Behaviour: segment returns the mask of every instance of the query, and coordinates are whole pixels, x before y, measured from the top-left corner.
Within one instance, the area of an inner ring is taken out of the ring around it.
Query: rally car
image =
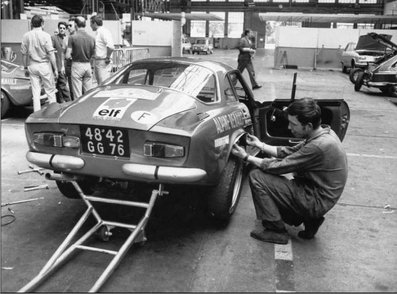
[[[32,92],[30,78],[25,76],[25,72],[22,66],[16,64],[2,59],[1,62],[1,118],[5,117],[12,107],[26,106],[32,104]],[[47,99],[46,95],[42,95],[41,98],[43,104]]]
[[[97,180],[102,179],[130,182],[176,185],[181,184],[208,190],[203,195],[207,200],[209,215],[226,222],[236,209],[242,188],[244,163],[231,154],[232,145],[236,143],[244,146],[244,133],[254,134],[270,144],[291,145],[299,141],[288,131],[288,121],[282,109],[290,103],[289,99],[260,103],[254,100],[253,93],[239,71],[225,64],[188,58],[149,58],[131,63],[96,88],[91,90],[76,101],[60,104],[53,103],[28,117],[25,126],[29,150],[26,158],[32,163],[55,172],[79,177],[79,184],[87,194],[94,187]],[[322,100],[318,102],[323,110],[323,122],[330,125],[343,140],[347,128],[350,114],[346,102],[342,100]],[[57,180],[58,189],[69,198],[79,197],[71,184]],[[251,147],[245,147],[251,155],[258,155],[259,150]]]

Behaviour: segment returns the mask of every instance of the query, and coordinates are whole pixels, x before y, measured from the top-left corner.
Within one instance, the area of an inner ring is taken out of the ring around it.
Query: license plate
[[[111,156],[124,157],[130,157],[128,134],[127,130],[116,128],[109,127],[91,126],[80,126],[81,137],[82,147],[83,152],[94,154]]]

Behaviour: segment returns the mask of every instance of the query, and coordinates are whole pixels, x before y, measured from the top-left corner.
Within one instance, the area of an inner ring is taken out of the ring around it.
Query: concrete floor
[[[257,225],[249,187],[245,184],[240,204],[230,224],[224,228],[216,227],[206,219],[199,202],[191,202],[172,196],[160,199],[148,233],[149,240],[145,246],[132,248],[101,291],[107,292],[196,291],[251,292],[302,291],[330,292],[345,291],[392,292],[397,291],[397,196],[397,146],[397,107],[389,101],[394,97],[384,97],[376,90],[363,88],[362,92],[355,92],[347,76],[339,70],[299,70],[273,69],[272,51],[258,52],[254,62],[258,80],[264,87],[254,92],[258,101],[290,97],[293,74],[298,71],[296,98],[310,96],[318,99],[343,98],[349,103],[351,114],[351,121],[343,144],[348,154],[349,166],[349,178],[344,192],[338,204],[326,216],[326,220],[315,239],[306,242],[296,237],[299,228],[289,228],[291,239],[288,245],[282,246],[259,242],[249,237],[249,232]],[[2,121],[2,139],[1,191],[2,203],[38,197],[44,198],[30,203],[2,207],[2,216],[10,213],[7,208],[12,208],[16,219],[12,224],[2,227],[2,275],[1,292],[13,292],[18,290],[37,274],[59,245],[84,211],[85,207],[81,202],[67,199],[61,196],[55,185],[36,174],[17,175],[17,171],[26,169],[28,164],[25,158],[26,149],[23,122],[29,111],[22,111]],[[91,253],[82,253],[36,290],[40,292],[85,292],[91,287],[109,260],[107,256]],[[216,50],[213,55],[199,57],[205,59],[220,60],[236,67],[237,50],[221,51]],[[50,189],[23,193],[23,186],[48,183]],[[116,232],[113,240],[105,245],[113,248],[121,242],[125,232]],[[118,210],[107,212],[128,218],[128,212]]]

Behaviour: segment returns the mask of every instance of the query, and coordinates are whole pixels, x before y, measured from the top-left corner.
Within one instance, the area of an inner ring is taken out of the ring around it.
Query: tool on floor
[[[37,190],[45,189],[49,189],[49,186],[46,184],[41,184],[43,185],[38,185],[28,186],[24,187],[24,192],[32,191]]]
[[[35,168],[33,165],[29,164],[29,168],[28,170],[24,170],[16,172],[19,174],[17,175],[19,175],[27,173],[36,172],[40,174],[41,175],[42,175],[45,173],[41,170],[45,170],[42,168]]]
[[[12,202],[4,203],[1,204],[1,207],[3,207],[11,205],[19,204],[29,202],[40,200],[45,198],[44,197],[40,197],[38,198],[34,198],[23,200],[16,201]]]
[[[63,242],[50,259],[35,278],[17,292],[30,292],[52,273],[54,272],[56,268],[66,261],[77,249],[103,253],[114,255],[114,257],[89,292],[97,292],[113,272],[127,252],[133,243],[143,243],[147,240],[145,234],[145,228],[148,221],[156,200],[158,196],[162,196],[168,194],[164,189],[163,184],[159,184],[158,189],[153,189],[150,199],[148,203],[123,200],[85,195],[78,183],[79,177],[65,174],[46,174],[47,179],[71,182],[78,193],[87,206],[87,209]],[[137,225],[117,222],[104,220],[93,206],[91,202],[96,202],[129,206],[147,209]],[[97,247],[82,245],[96,232],[103,241],[107,241],[111,235],[110,230],[116,227],[124,228],[131,231],[131,233],[118,251],[109,250]],[[70,244],[91,214],[95,217],[97,223],[75,242]]]

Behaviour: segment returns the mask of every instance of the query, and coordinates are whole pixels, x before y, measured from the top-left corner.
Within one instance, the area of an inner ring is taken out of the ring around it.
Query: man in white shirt
[[[96,32],[95,45],[95,67],[94,65],[96,80],[97,78],[98,85],[100,84],[110,76],[111,69],[110,60],[111,55],[114,50],[114,45],[113,41],[112,36],[109,30],[103,27],[103,22],[101,16],[95,15],[90,18],[90,24],[93,31]]]
[[[56,98],[55,94],[56,92],[55,81],[58,77],[58,70],[54,53],[54,48],[52,42],[51,37],[48,33],[43,31],[44,21],[42,17],[38,15],[34,15],[31,20],[32,30],[24,34],[22,39],[21,50],[23,57],[22,61],[25,69],[25,74],[30,76],[30,78],[32,89],[34,111],[37,111],[41,109],[40,97],[41,87],[42,82],[50,104],[51,103],[56,103]]]

